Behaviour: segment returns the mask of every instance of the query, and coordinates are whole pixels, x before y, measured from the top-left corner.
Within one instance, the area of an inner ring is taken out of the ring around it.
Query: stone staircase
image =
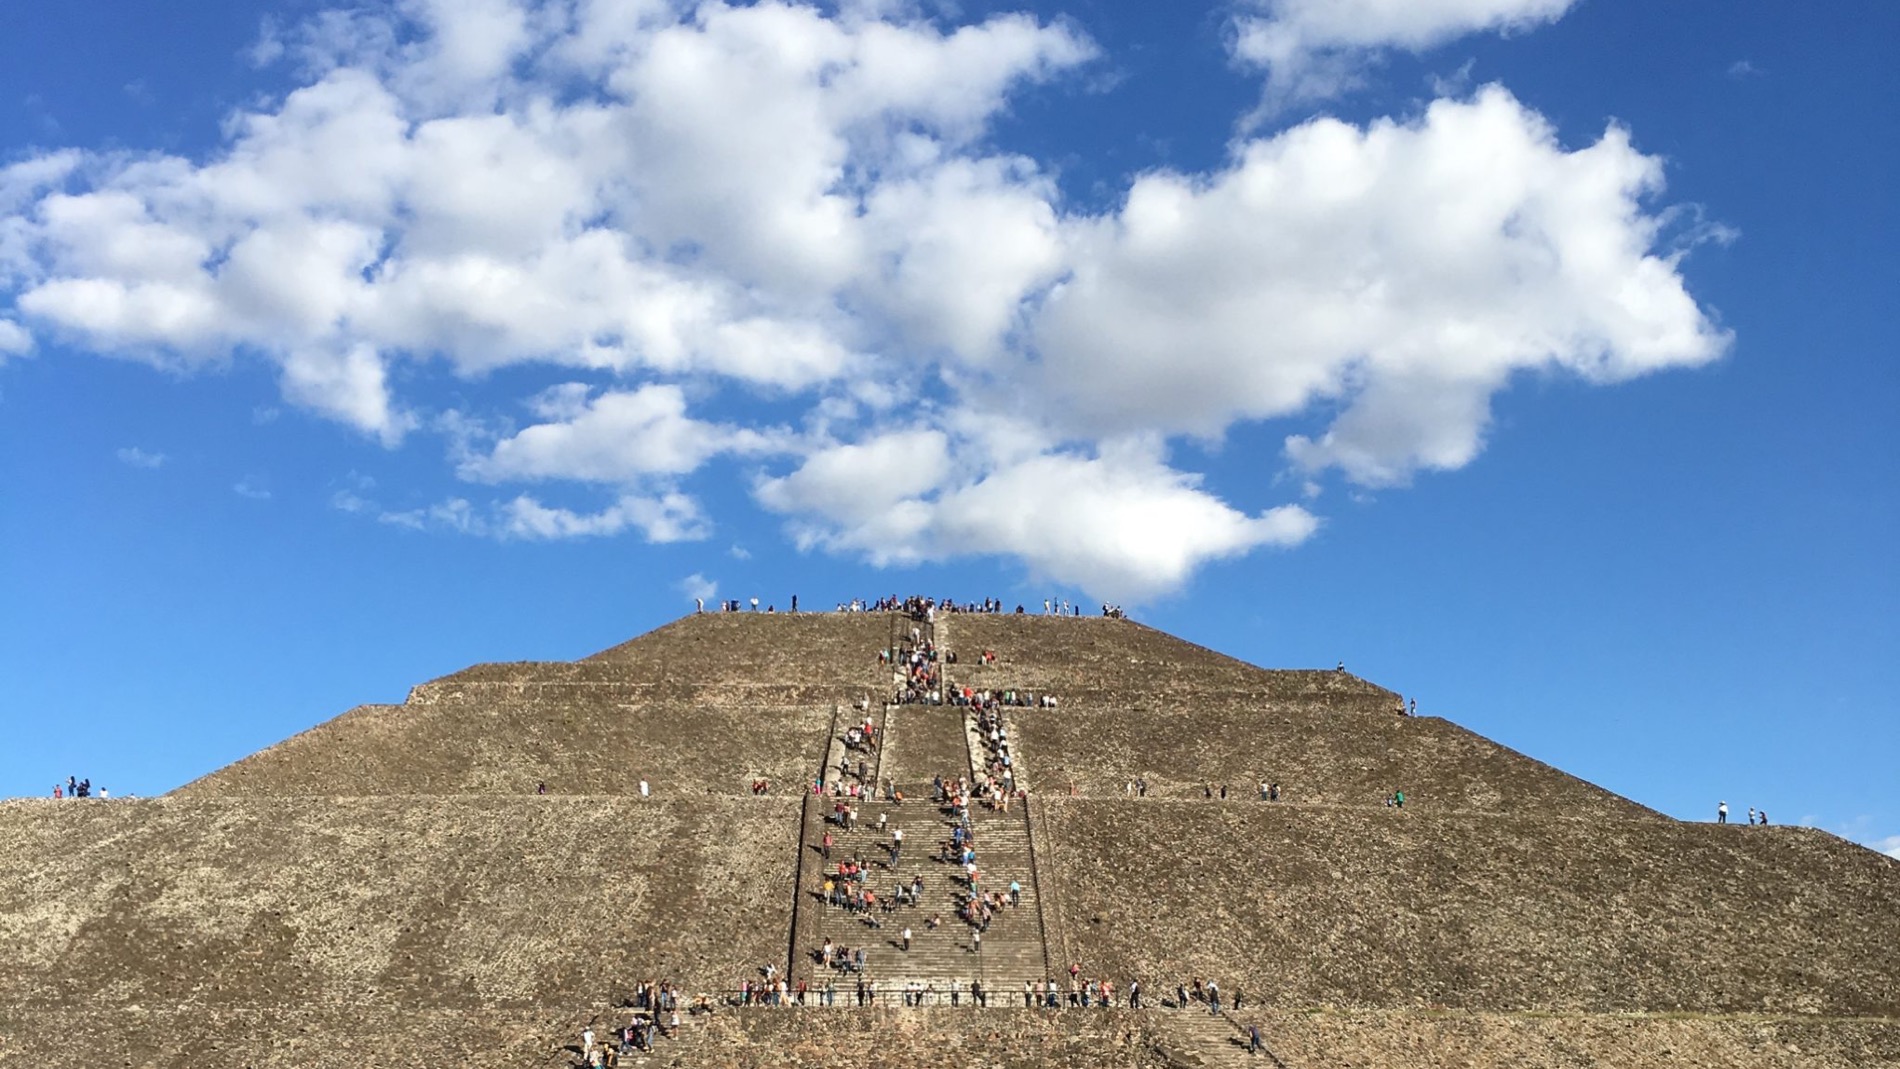
[[[808,856],[798,904],[800,946],[795,946],[790,981],[805,980],[819,988],[829,975],[839,984],[839,1004],[856,982],[856,974],[839,969],[827,975],[815,953],[828,937],[836,947],[867,950],[865,977],[876,981],[886,1000],[909,981],[928,981],[942,994],[954,978],[965,992],[979,978],[991,992],[1019,994],[1023,981],[1042,979],[1047,967],[1025,822],[1021,812],[972,814],[971,830],[984,889],[1006,890],[1012,880],[1021,884],[1020,905],[1004,908],[994,918],[977,951],[974,929],[957,915],[965,892],[954,863],[939,858],[939,847],[951,838],[956,818],[923,798],[902,803],[860,801],[857,829],[848,831],[823,819],[833,808],[821,799],[814,807],[819,825],[807,830],[809,850],[816,851],[826,830],[834,837],[831,861]],[[856,858],[868,865],[866,884],[881,901],[869,916],[826,904],[822,884],[841,861]],[[921,901],[884,909],[882,901],[895,901],[895,888],[920,876],[925,888]],[[906,840],[897,866],[890,865],[891,829],[903,828]],[[907,926],[913,934],[908,952],[902,948],[902,932]],[[934,914],[942,921],[934,930],[926,921]],[[880,815],[887,821],[884,832],[876,830]]]
[[[1202,1004],[1194,1003],[1184,1010],[1157,1010],[1157,1020],[1164,1023],[1166,1032],[1174,1036],[1178,1045],[1172,1053],[1174,1062],[1183,1066],[1197,1065],[1211,1067],[1273,1066],[1279,1069],[1288,1069],[1287,1065],[1272,1049],[1272,1039],[1263,1031],[1263,1050],[1257,1054],[1250,1052],[1247,1024],[1228,1013],[1212,1014]]]
[[[984,891],[1007,891],[1012,881],[1021,885],[1019,904],[1001,909],[981,937],[958,913],[966,893],[950,844],[959,819],[954,810],[935,801],[935,780],[968,776],[980,747],[963,709],[945,705],[886,705],[878,711],[881,736],[868,786],[872,793],[857,803],[857,825],[849,830],[831,821],[836,801],[814,797],[806,807],[805,848],[793,928],[788,980],[822,988],[828,979],[837,985],[836,1006],[853,1005],[858,974],[843,968],[824,969],[818,950],[828,940],[843,951],[865,949],[864,977],[876,984],[881,1005],[902,1005],[902,991],[914,984],[930,984],[930,1005],[948,1005],[949,986],[954,981],[969,1006],[971,985],[980,980],[996,1007],[1019,1006],[1023,982],[1043,980],[1049,967],[1026,816],[1021,808],[1009,812],[971,811],[968,826]],[[847,858],[862,861],[869,872],[863,885],[878,894],[880,905],[867,914],[828,904],[822,886]],[[891,648],[900,655],[911,649],[910,624],[895,617],[890,628]],[[947,650],[948,629],[942,621],[918,626],[918,637]],[[889,908],[898,885],[923,880],[922,898]],[[835,729],[827,751],[828,768],[835,769],[843,750]],[[906,835],[900,857],[892,864],[892,831],[901,827]],[[830,859],[816,855],[826,833],[834,838]],[[903,793],[903,803],[889,801],[890,786]],[[901,935],[907,927],[912,934],[907,950]]]

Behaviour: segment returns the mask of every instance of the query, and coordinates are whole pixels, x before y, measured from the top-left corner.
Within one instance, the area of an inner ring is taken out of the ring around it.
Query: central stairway
[[[820,990],[828,980],[836,984],[835,1006],[853,1005],[858,973],[836,965],[827,971],[819,951],[828,939],[843,957],[860,948],[866,952],[863,978],[875,983],[880,1005],[902,1005],[902,992],[916,984],[930,984],[930,1005],[947,1005],[952,981],[970,1006],[972,985],[980,980],[993,1007],[1021,1007],[1023,984],[1045,980],[1050,969],[1026,808],[1018,803],[1005,812],[973,806],[963,827],[976,852],[979,891],[986,895],[1019,887],[1014,904],[997,909],[982,936],[959,912],[969,893],[951,843],[962,818],[938,796],[937,782],[972,777],[973,741],[964,708],[945,704],[910,703],[873,710],[881,735],[873,754],[847,753],[842,734],[868,715],[860,709],[835,718],[825,774],[827,790],[856,783],[856,776],[837,777],[840,757],[853,769],[862,755],[870,772],[857,801],[828,795],[808,797],[788,977],[794,989],[801,980]],[[859,887],[875,892],[879,904],[867,913],[829,903],[824,888],[846,862],[862,864],[867,875]],[[892,658],[904,657],[927,641],[943,656],[948,630],[939,621],[893,624]],[[915,900],[897,904],[896,890],[921,879],[924,892]],[[834,818],[839,802],[850,802],[856,809],[856,823],[848,827]],[[903,829],[903,845],[893,864],[894,830]],[[822,845],[827,833],[833,839],[828,859]],[[903,947],[906,927],[912,932],[908,951]]]
[[[921,799],[902,803],[858,802],[855,830],[827,820],[834,807],[821,799],[813,809],[816,826],[807,829],[809,851],[797,907],[802,944],[794,948],[790,982],[805,980],[816,988],[833,979],[841,993],[853,989],[858,974],[841,968],[825,971],[817,952],[828,938],[840,951],[866,950],[865,978],[876,981],[883,1002],[911,981],[929,982],[942,994],[953,979],[965,993],[977,979],[993,994],[1008,994],[1019,1006],[1022,983],[1044,978],[1047,964],[1024,812],[973,814],[968,830],[977,853],[981,889],[1006,892],[1013,880],[1020,886],[1019,904],[999,909],[979,942],[976,929],[958,914],[967,893],[959,868],[949,857],[956,818],[944,809]],[[848,860],[864,865],[868,875],[861,886],[874,892],[879,904],[867,913],[829,904],[823,886]],[[921,879],[924,893],[915,901],[896,906],[896,888]],[[891,863],[892,830],[902,828],[905,842],[895,865]],[[822,840],[827,831],[834,840],[829,861],[822,856]],[[903,949],[902,932],[911,930],[910,950]]]

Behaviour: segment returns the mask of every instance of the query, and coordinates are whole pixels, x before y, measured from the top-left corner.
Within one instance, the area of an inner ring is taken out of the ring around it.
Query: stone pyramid
[[[77,1063],[180,1066],[569,1065],[581,1062],[580,1033],[628,1023],[637,984],[665,979],[686,999],[681,1029],[626,1065],[1285,1065],[1900,1065],[1900,863],[1812,829],[1682,824],[1437,718],[1397,716],[1398,695],[1339,670],[1265,671],[1123,619],[882,613],[697,614],[578,662],[485,664],[415,687],[402,705],[360,707],[157,799],[0,803],[0,1066]],[[1012,804],[958,812],[936,800],[937,784],[977,776],[998,759],[997,730],[1010,741]],[[982,935],[957,915],[969,894],[947,852],[959,826],[975,845],[981,892],[1004,895]],[[867,911],[839,901],[838,865],[861,862],[881,903]],[[910,658],[924,653],[939,700],[894,705]],[[1073,976],[1114,985],[1110,1007],[1071,1007]],[[770,972],[802,1006],[739,1005]],[[1193,985],[1218,982],[1220,1013]],[[841,804],[857,808],[855,826],[832,822]],[[963,695],[1002,700],[984,716]]]

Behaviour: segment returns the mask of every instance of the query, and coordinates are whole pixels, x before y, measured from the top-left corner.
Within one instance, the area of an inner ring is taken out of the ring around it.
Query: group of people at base
[[[591,1023],[582,1030],[578,1064],[593,1069],[612,1069],[624,1056],[653,1053],[658,1038],[676,1039],[682,1031],[681,1007],[692,1013],[712,1013],[714,999],[704,994],[696,996],[690,1006],[678,988],[670,982],[643,981],[621,1006],[629,1012],[627,1022],[598,1035]]]

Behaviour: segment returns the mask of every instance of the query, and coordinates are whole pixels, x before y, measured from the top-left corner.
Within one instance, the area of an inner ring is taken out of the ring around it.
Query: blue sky
[[[68,4],[36,8],[0,40],[0,489],[0,795],[39,794],[74,773],[121,792],[156,794],[362,702],[399,701],[409,685],[480,660],[578,657],[690,610],[689,589],[811,605],[896,591],[1128,602],[1145,621],[1265,666],[1348,665],[1477,731],[1677,816],[1706,820],[1719,799],[1900,851],[1895,785],[1897,376],[1887,340],[1900,164],[1900,79],[1884,51],[1900,32],[1893,5],[1530,0],[1182,5],[1075,3],[773,7],[482,0],[446,20],[423,0],[393,6]]]

